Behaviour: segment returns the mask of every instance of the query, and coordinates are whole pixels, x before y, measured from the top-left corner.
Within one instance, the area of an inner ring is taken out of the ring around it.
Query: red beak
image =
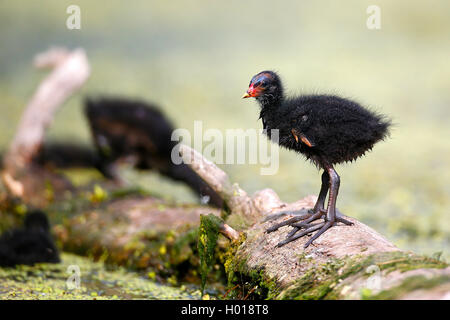
[[[255,88],[254,89],[253,84],[251,84],[249,88],[245,94],[244,94],[242,98],[256,97],[257,96]]]

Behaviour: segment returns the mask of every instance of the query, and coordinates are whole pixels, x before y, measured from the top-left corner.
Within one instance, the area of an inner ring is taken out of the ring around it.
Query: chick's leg
[[[315,240],[326,231],[338,222],[341,222],[347,225],[351,225],[351,222],[341,217],[336,215],[336,201],[340,184],[340,178],[332,166],[326,168],[326,170],[322,176],[322,185],[320,193],[312,214],[305,221],[298,223],[292,219],[286,221],[276,225],[267,230],[267,232],[276,231],[280,226],[289,225],[294,229],[290,232],[285,240],[278,243],[277,248],[313,232],[318,231],[308,241],[304,246],[306,248]],[[329,193],[328,206],[326,212],[324,209],[324,202],[329,188]],[[311,224],[312,221],[317,220],[323,217],[326,214],[322,223]],[[302,232],[296,233],[303,228]]]
[[[306,248],[315,240],[338,222],[341,222],[347,225],[351,225],[351,222],[341,217],[336,217],[336,202],[340,185],[340,178],[339,176],[332,166],[326,168],[330,178],[330,189],[328,202],[327,213],[324,225],[312,236],[304,246]]]
[[[286,215],[288,214],[297,215],[292,218],[277,224],[267,229],[266,232],[269,233],[278,230],[279,228],[287,225],[294,226],[294,228],[288,236],[288,238],[297,232],[301,228],[306,228],[310,227],[311,222],[319,219],[326,214],[324,207],[325,200],[328,192],[329,186],[329,175],[325,170],[322,175],[322,182],[320,191],[319,196],[313,209],[309,210],[306,213],[304,210],[296,211],[290,211],[282,212],[276,215],[276,219],[282,215]],[[303,220],[303,222],[296,224],[297,222]]]

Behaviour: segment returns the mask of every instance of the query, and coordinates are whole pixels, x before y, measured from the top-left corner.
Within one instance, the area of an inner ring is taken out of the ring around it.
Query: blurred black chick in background
[[[50,226],[47,217],[43,211],[35,210],[28,213],[25,217],[23,227],[6,231],[0,237],[0,266],[5,267],[13,267],[16,265],[32,265],[36,263],[56,263],[60,262],[59,254],[50,233]]]
[[[178,165],[174,164],[171,159],[171,150],[178,142],[170,140],[174,126],[156,106],[142,101],[120,98],[108,97],[110,98],[86,99],[85,104],[85,114],[88,121],[95,146],[95,150],[85,145],[62,141],[44,143],[37,155],[33,160],[36,165],[51,168],[97,168],[106,178],[120,180],[116,167],[117,162],[123,159],[131,159],[138,170],[154,170],[171,179],[187,184],[193,192],[199,195],[202,202],[220,208],[224,205],[220,196],[207,185],[189,166],[183,163]]]
[[[174,128],[171,123],[156,106],[141,101],[116,98],[99,98],[97,99],[87,99],[85,105],[85,113],[90,125],[92,136],[98,152],[99,159],[97,167],[108,178],[118,178],[113,165],[120,159],[127,157],[132,157],[136,168],[143,170],[155,170],[174,180],[184,182],[203,199],[207,199],[209,204],[221,208],[223,203],[219,195],[208,186],[189,166],[183,163],[177,165],[172,162],[171,155],[172,150],[178,142],[170,140]]]

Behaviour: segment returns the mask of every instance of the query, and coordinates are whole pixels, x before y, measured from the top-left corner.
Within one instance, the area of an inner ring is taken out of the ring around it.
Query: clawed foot
[[[267,233],[273,232],[284,226],[293,226],[292,231],[288,235],[286,239],[278,243],[276,247],[280,247],[299,238],[318,230],[308,241],[304,246],[305,249],[322,234],[337,223],[340,222],[351,226],[353,223],[343,218],[341,213],[336,208],[336,216],[335,221],[327,221],[326,216],[327,212],[323,209],[315,210],[316,211],[311,210],[307,213],[292,218],[277,224],[271,227],[266,230]],[[313,224],[312,222],[323,218],[324,222],[315,223]],[[288,214],[289,212],[283,213]]]

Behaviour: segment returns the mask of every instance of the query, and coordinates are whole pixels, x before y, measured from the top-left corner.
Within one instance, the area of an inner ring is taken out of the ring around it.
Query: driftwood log
[[[231,182],[225,172],[187,146],[181,145],[179,151],[182,157],[225,201],[226,213],[204,206],[189,205],[183,206],[172,204],[139,191],[122,190],[102,184],[91,192],[76,190],[60,176],[33,167],[31,160],[41,145],[54,113],[64,100],[79,88],[89,75],[89,67],[82,49],[71,52],[56,50],[40,56],[37,66],[52,66],[54,70],[38,89],[26,109],[15,137],[6,156],[2,175],[4,183],[12,195],[20,197],[27,203],[40,206],[49,212],[60,246],[65,250],[94,256],[99,259],[132,267],[154,270],[157,277],[198,278],[197,231],[200,215],[212,213],[225,219],[218,230],[230,240],[221,239],[218,261],[221,265],[214,269],[219,274],[226,275],[228,283],[227,297],[244,299],[259,298],[288,299],[408,299],[450,299],[450,268],[445,262],[402,251],[371,228],[352,218],[353,226],[338,226],[329,230],[304,251],[303,245],[308,239],[299,239],[280,248],[274,246],[289,233],[289,226],[267,235],[264,231],[274,223],[290,217],[285,211],[306,210],[314,205],[316,197],[312,195],[293,203],[283,203],[273,190],[265,189],[250,196],[235,183]],[[46,185],[51,185],[55,195],[43,203],[39,200],[46,197]],[[67,189],[72,196],[59,198],[58,194],[67,195]]]
[[[225,263],[229,281],[235,296],[240,298],[253,296],[266,298],[285,299],[322,299],[326,298],[343,299],[379,298],[396,299],[450,299],[450,268],[445,262],[402,251],[374,230],[353,218],[346,217],[355,224],[352,226],[340,225],[329,230],[306,249],[302,248],[309,238],[301,238],[277,249],[275,245],[285,238],[291,227],[284,227],[277,231],[268,234],[264,231],[273,224],[292,217],[282,212],[310,209],[314,206],[316,196],[310,196],[291,204],[283,203],[273,190],[267,189],[257,192],[251,197],[236,184],[232,184],[225,173],[196,151],[182,144],[179,151],[183,158],[226,202],[231,212],[226,222],[243,233],[242,239],[233,245],[232,253]]]

